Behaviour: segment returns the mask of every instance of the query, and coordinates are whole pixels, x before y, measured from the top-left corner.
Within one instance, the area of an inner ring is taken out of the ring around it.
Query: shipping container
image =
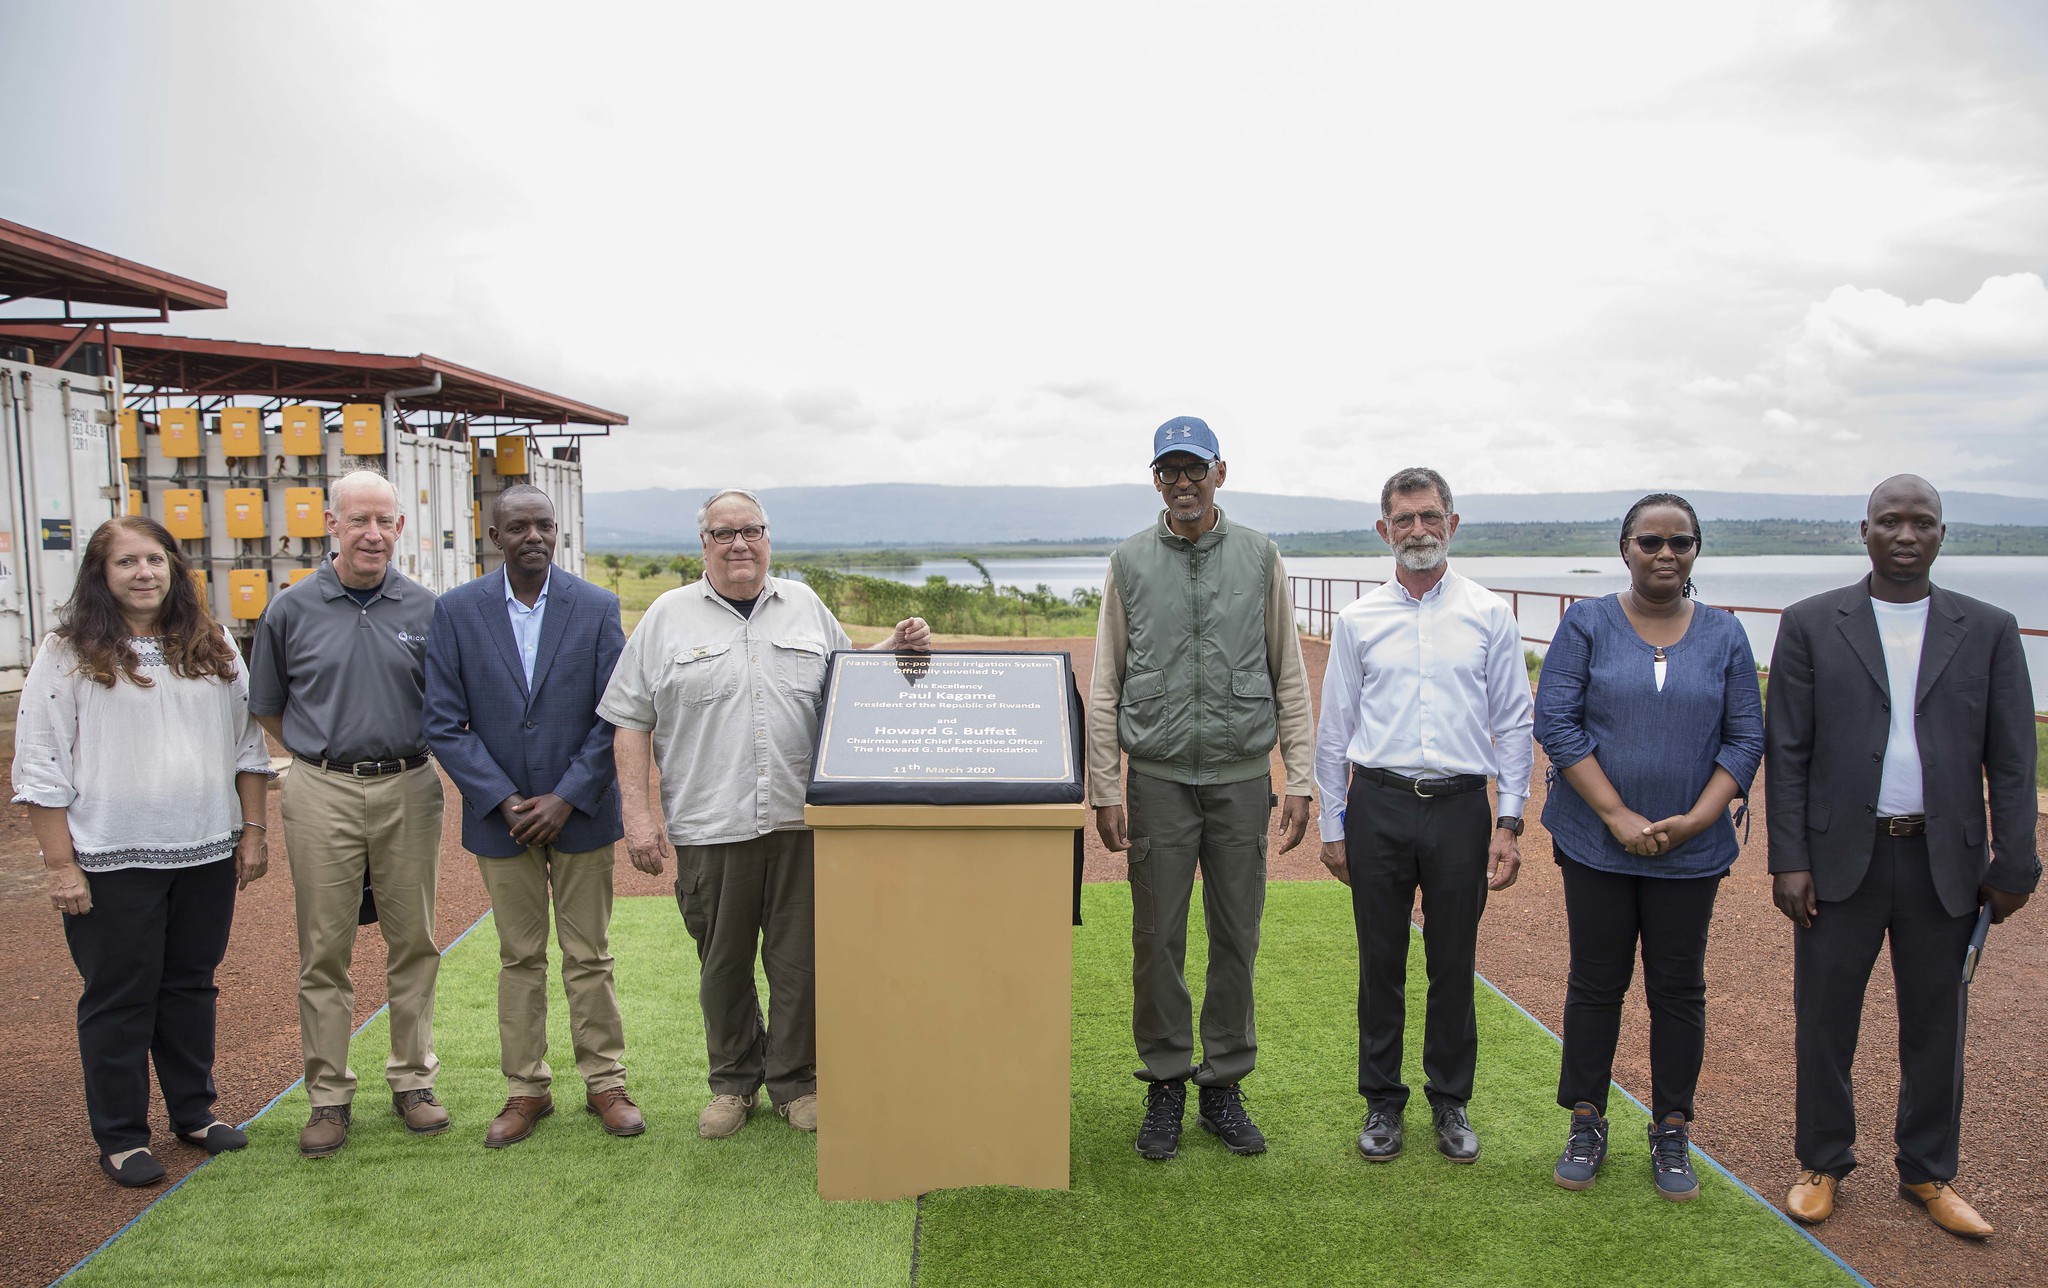
[[[0,360],[0,439],[4,439],[4,501],[0,501],[0,692],[19,691],[36,644],[56,625],[58,609],[70,598],[86,542],[100,523],[123,511],[116,392],[112,380]]]
[[[500,438],[493,447],[479,447],[471,453],[477,473],[477,568],[479,575],[493,571],[504,563],[501,554],[487,535],[496,496],[504,487],[520,484],[533,485],[547,494],[555,506],[559,533],[555,564],[579,576],[585,573],[583,485],[580,461],[554,459],[536,446],[528,450],[524,438]],[[504,445],[514,440],[522,444],[513,463],[522,473],[501,476],[496,468]]]

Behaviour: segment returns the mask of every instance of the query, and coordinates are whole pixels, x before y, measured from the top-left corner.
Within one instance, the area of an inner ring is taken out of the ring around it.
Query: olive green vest
[[[1114,585],[1127,617],[1128,650],[1118,709],[1118,734],[1132,770],[1172,781],[1197,785],[1243,781],[1267,773],[1277,736],[1277,705],[1267,650],[1265,605],[1274,561],[1274,544],[1263,533],[1229,522],[1219,509],[1216,526],[1192,543],[1170,531],[1163,514],[1154,527],[1121,543],[1111,556]]]

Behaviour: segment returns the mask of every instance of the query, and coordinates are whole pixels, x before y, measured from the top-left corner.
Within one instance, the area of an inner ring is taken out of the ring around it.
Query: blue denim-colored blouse
[[[1553,763],[1542,820],[1560,854],[1602,871],[1649,876],[1700,877],[1719,875],[1730,867],[1740,851],[1733,823],[1727,815],[1667,854],[1651,857],[1631,856],[1559,772],[1592,754],[1628,808],[1653,821],[1689,812],[1719,765],[1730,773],[1746,797],[1764,752],[1762,707],[1753,655],[1745,633],[1731,613],[1697,604],[1681,641],[1665,648],[1666,680],[1660,692],[1654,675],[1654,649],[1637,634],[1615,595],[1573,603],[1566,611],[1542,667],[1535,702],[1535,736]]]

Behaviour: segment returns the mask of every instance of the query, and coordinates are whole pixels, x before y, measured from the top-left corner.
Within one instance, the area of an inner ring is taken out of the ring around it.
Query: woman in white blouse
[[[125,1187],[163,1180],[166,1168],[149,1153],[148,1072],[151,1058],[178,1139],[212,1154],[245,1146],[244,1134],[214,1117],[215,971],[226,950],[236,893],[266,872],[265,787],[271,772],[262,732],[247,710],[247,683],[240,657],[197,593],[189,564],[166,529],[144,517],[120,517],[102,524],[88,541],[72,598],[36,656],[21,693],[13,766],[14,800],[27,806],[48,874],[48,890],[83,982],[77,1022],[88,1115],[104,1172]]]

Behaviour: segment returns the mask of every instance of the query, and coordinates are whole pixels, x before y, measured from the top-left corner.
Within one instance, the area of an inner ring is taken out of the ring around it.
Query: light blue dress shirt
[[[551,570],[533,606],[529,608],[518,600],[507,577],[505,595],[511,629],[518,647],[527,687],[530,693],[552,574]]]

